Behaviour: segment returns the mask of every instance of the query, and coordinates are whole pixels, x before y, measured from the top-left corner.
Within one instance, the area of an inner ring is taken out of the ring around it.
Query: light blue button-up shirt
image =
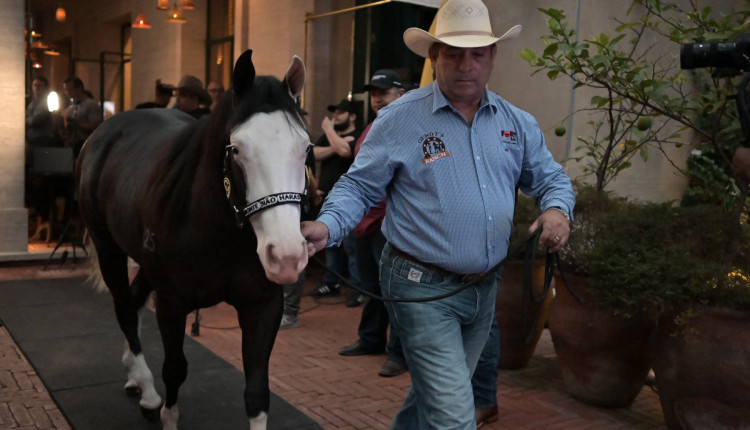
[[[487,271],[506,256],[512,228],[516,183],[525,194],[536,196],[541,209],[557,206],[571,213],[575,202],[575,195],[570,180],[546,148],[544,137],[535,119],[490,91],[486,91],[471,127],[451,105],[434,82],[428,86],[409,92],[381,110],[349,171],[341,177],[327,198],[318,219],[328,227],[330,236],[329,245],[338,244],[356,225],[369,208],[387,196],[387,210],[382,230],[388,242],[417,259],[457,273],[478,273]]]

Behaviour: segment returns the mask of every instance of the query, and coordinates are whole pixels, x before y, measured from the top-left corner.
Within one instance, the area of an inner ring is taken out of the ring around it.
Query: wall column
[[[28,224],[27,211],[24,205],[24,190],[25,138],[24,134],[25,102],[24,5],[24,0],[0,0],[0,8],[3,12],[0,16],[0,60],[4,66],[0,70],[0,146],[0,254],[11,253],[28,252]]]

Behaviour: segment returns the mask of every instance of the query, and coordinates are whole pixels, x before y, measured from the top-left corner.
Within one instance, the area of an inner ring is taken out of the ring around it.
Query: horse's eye
[[[238,148],[236,147],[232,147],[232,151],[234,155],[239,155],[239,151],[240,152]]]

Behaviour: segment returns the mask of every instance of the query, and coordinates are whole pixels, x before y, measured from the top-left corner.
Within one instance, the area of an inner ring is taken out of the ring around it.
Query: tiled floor
[[[392,418],[399,409],[410,383],[409,373],[393,378],[383,378],[376,375],[386,356],[341,357],[337,353],[339,349],[355,340],[361,308],[346,308],[344,297],[316,300],[305,296],[302,302],[301,327],[280,331],[271,358],[270,382],[272,391],[294,405],[326,429],[388,429]],[[482,429],[665,429],[657,395],[646,386],[631,407],[620,409],[605,409],[589,406],[574,400],[565,393],[550,337],[545,330],[532,360],[525,369],[513,371],[501,371],[498,380],[500,419],[494,423],[486,425]],[[66,429],[70,428],[36,376],[6,331],[0,327],[0,429]],[[201,333],[197,340],[237,367],[241,369],[240,334],[232,307],[221,305],[201,311]],[[0,266],[0,280],[81,276],[87,273],[84,264],[53,265],[46,271],[41,270],[42,264],[7,263]],[[313,268],[305,288],[309,292],[317,283],[321,272]]]

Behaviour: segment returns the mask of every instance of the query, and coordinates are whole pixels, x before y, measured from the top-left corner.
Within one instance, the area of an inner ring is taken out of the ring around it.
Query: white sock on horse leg
[[[161,419],[163,426],[163,430],[177,430],[177,423],[179,415],[178,408],[176,404],[171,408],[167,408],[164,405],[161,410]]]
[[[152,410],[158,408],[162,402],[161,398],[155,390],[153,377],[151,372],[146,363],[143,353],[134,356],[128,348],[123,356],[122,361],[128,372],[128,380],[124,388],[139,387],[141,391],[141,399],[139,403],[141,407]]]
[[[261,412],[258,416],[250,419],[250,430],[267,430],[267,417],[268,419],[267,413]]]

